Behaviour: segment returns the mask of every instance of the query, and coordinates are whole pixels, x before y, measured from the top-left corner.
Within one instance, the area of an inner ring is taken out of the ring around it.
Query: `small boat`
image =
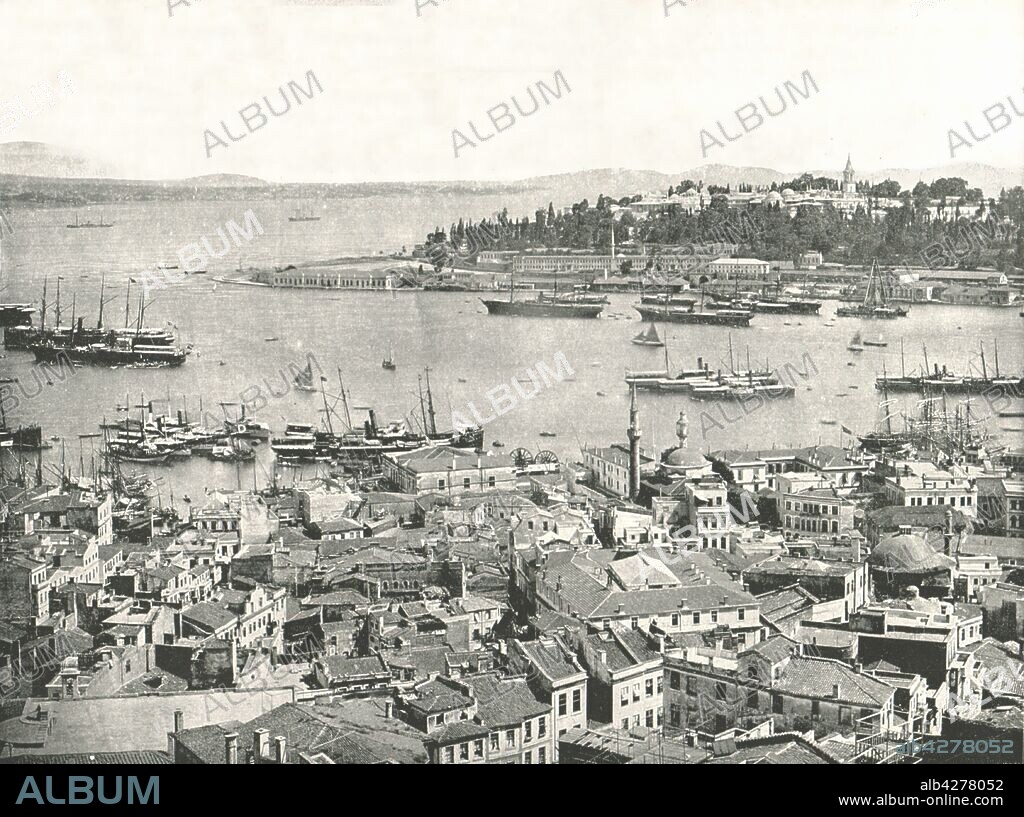
[[[461,383],[465,383],[468,381],[464,378],[458,378],[458,382]]]
[[[824,425],[833,426],[837,424],[837,420],[833,419],[820,419],[820,423]]]
[[[496,440],[492,442],[492,446],[496,448],[500,448],[504,447],[504,443]]]
[[[553,438],[557,436],[555,432],[546,431],[539,432],[539,436],[547,438]]]
[[[880,334],[877,339],[863,339],[863,346],[878,347],[883,348],[888,346],[888,342],[884,340]]]
[[[596,394],[596,396],[601,397],[606,396],[606,393],[602,391],[597,391]]]
[[[157,270],[178,270],[178,265],[172,263],[162,262],[157,264]]]
[[[864,351],[864,347],[862,344],[861,332],[856,332],[847,347],[848,350],[859,353]]]
[[[269,336],[271,337],[266,337],[264,338],[265,342],[275,342],[279,341],[279,338],[275,336]]]
[[[650,323],[646,330],[642,331],[635,336],[631,341],[636,345],[656,347],[663,347],[664,343],[658,334],[654,323]]]

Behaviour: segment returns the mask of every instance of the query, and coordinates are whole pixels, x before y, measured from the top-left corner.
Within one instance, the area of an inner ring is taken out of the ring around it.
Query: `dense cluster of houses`
[[[659,455],[641,455],[637,428],[628,445],[587,448],[580,463],[524,471],[497,457],[467,461],[468,484],[435,456],[399,456],[387,465],[392,478],[366,485],[353,478],[323,477],[273,492],[211,491],[175,523],[154,522],[141,536],[114,529],[112,493],[48,485],[7,485],[0,489],[0,694],[0,757],[141,751],[155,761],[185,763],[873,763],[929,760],[914,747],[934,736],[968,737],[1010,747],[1000,760],[1021,761],[1024,688],[1024,541],[1020,534],[1020,476],[1011,468],[833,447],[692,452],[685,441]]]

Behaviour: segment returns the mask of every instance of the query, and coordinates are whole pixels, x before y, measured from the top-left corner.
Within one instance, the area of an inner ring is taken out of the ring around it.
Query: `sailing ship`
[[[304,369],[296,373],[293,381],[293,385],[296,390],[306,392],[315,392],[316,388],[313,384],[313,380],[312,361],[309,361]]]
[[[489,314],[523,317],[558,317],[581,318],[597,318],[603,310],[603,303],[593,303],[582,300],[578,294],[572,293],[568,296],[559,296],[557,292],[552,296],[541,295],[535,300],[515,300],[515,288],[514,273],[510,276],[509,297],[508,301],[497,299],[480,299]]]
[[[389,350],[387,355],[382,361],[382,367],[384,370],[393,371],[396,369],[396,365],[390,345],[389,346]]]
[[[855,333],[847,347],[848,350],[855,352],[863,352],[864,350],[861,333],[859,331]]]
[[[995,359],[995,373],[991,376],[988,371],[984,345],[981,345],[981,376],[972,375],[960,376],[951,371],[946,366],[929,363],[926,347],[924,350],[924,366],[922,375],[912,376],[890,377],[883,372],[883,376],[876,379],[876,388],[900,391],[937,392],[960,394],[1000,394],[1008,396],[1021,396],[1024,392],[1024,377],[1002,375],[1000,371],[998,356],[998,344],[994,341]]]
[[[665,345],[659,336],[654,323],[650,323],[647,328],[639,333],[632,339],[632,343],[643,346],[662,347]]]
[[[853,317],[887,319],[894,319],[900,317],[905,317],[908,313],[908,309],[890,305],[890,286],[886,276],[882,275],[878,270],[877,263],[873,261],[869,272],[865,294],[863,300],[860,304],[839,306],[835,314],[839,317]]]
[[[74,223],[67,224],[66,227],[70,229],[85,228],[108,228],[113,226],[113,223],[105,223],[101,215],[99,222],[87,221],[80,221],[77,213],[76,213]]]
[[[414,431],[406,420],[380,424],[373,408],[367,408],[368,416],[361,427],[352,422],[345,386],[341,382],[341,393],[334,400],[342,404],[344,413],[339,415],[330,403],[321,378],[321,392],[324,402],[324,428],[320,429],[305,423],[288,423],[284,436],[271,440],[271,448],[281,461],[360,463],[379,459],[382,454],[406,452],[442,445],[479,451],[484,447],[483,427],[475,426],[449,431],[438,431],[428,369],[420,380],[419,396],[422,431]],[[333,418],[337,419],[347,430],[336,432]]]
[[[60,325],[59,299],[57,313],[57,327],[48,334],[42,322],[38,335],[23,346],[33,353],[37,361],[55,363],[67,361],[76,365],[92,365],[146,367],[180,366],[186,361],[187,351],[177,346],[174,335],[163,330],[144,331],[145,310],[152,302],[146,304],[144,292],[140,297],[135,326],[129,329],[130,284],[126,301],[126,324],[124,330],[104,329],[102,321],[104,288],[101,282],[99,319],[95,328],[86,328],[82,317],[76,319],[73,306],[71,326],[65,331]]]

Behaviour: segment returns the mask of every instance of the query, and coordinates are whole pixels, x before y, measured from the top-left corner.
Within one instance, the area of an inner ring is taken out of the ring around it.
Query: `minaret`
[[[635,384],[631,384],[630,418],[628,434],[630,462],[629,463],[629,498],[632,502],[637,500],[640,488],[640,448],[639,443],[641,436]]]

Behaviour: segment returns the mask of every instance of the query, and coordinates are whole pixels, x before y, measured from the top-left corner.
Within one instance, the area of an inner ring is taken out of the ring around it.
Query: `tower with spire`
[[[848,159],[843,174],[843,184],[842,188],[844,194],[856,194],[856,189],[855,172],[852,163],[850,154],[848,154]]]

